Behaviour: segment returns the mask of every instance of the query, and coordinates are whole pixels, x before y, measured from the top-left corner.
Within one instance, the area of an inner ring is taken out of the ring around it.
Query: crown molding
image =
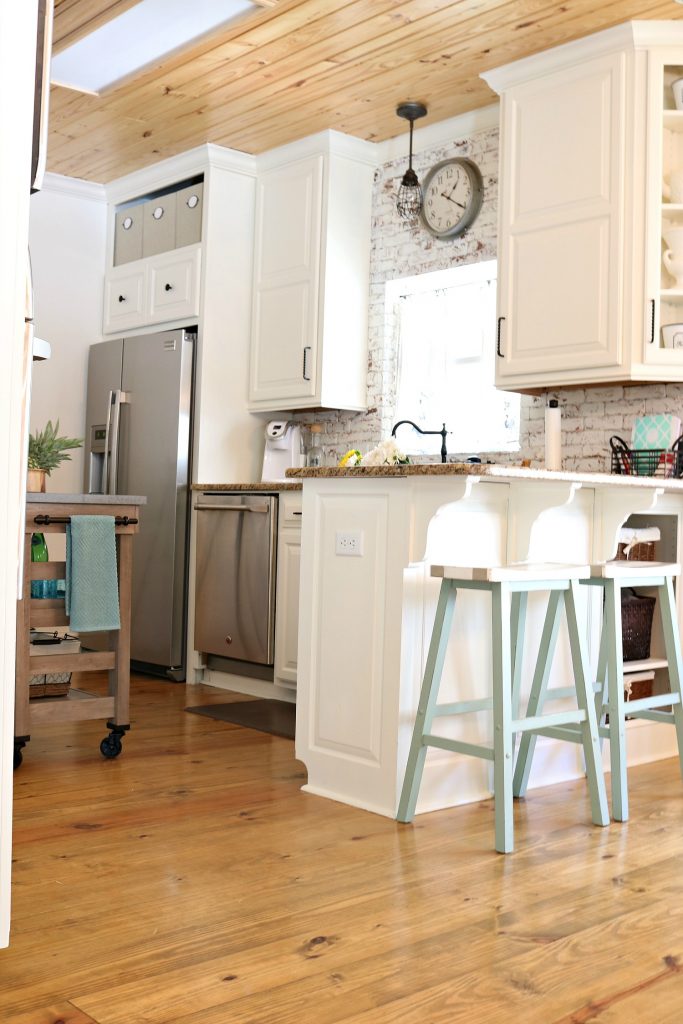
[[[376,167],[381,161],[377,144],[333,130],[329,129],[264,152],[257,156],[257,167],[259,172],[322,153],[349,158]]]
[[[47,172],[44,176],[40,191],[62,194],[75,198],[85,199],[91,201],[107,203],[106,187],[100,184],[51,172]]]
[[[203,144],[190,150],[151,165],[112,181],[105,186],[108,202],[114,204],[133,199],[200,173],[206,173],[213,168],[230,171],[254,177],[256,173],[256,158],[248,154],[213,144]]]
[[[629,21],[583,38],[571,41],[486,72],[480,76],[496,93],[500,94],[515,85],[563,68],[574,66],[584,61],[619,50],[664,46],[680,46],[683,42],[683,23],[679,21],[645,21]]]

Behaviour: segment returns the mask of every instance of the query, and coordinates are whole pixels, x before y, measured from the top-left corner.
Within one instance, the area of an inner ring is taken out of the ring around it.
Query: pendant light
[[[396,206],[400,217],[409,222],[415,221],[422,208],[422,190],[416,174],[412,167],[413,125],[414,121],[426,115],[427,111],[426,106],[418,102],[406,102],[398,106],[396,112],[398,116],[408,120],[410,124],[410,134],[409,165],[402,179],[398,192]]]

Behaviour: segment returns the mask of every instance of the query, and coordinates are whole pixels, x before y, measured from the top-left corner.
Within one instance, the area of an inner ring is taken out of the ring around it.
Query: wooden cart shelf
[[[43,723],[82,721],[105,718],[111,733],[101,742],[100,749],[104,757],[116,757],[122,748],[121,737],[129,727],[130,638],[132,560],[132,539],[138,528],[140,498],[130,503],[118,497],[110,502],[105,498],[95,503],[89,498],[74,497],[70,502],[31,501],[27,504],[24,533],[23,595],[18,604],[15,719],[15,768],[21,764],[23,748],[30,738],[32,726]],[[64,561],[31,562],[31,538],[33,533],[64,533],[69,517],[83,514],[115,516],[121,629],[108,632],[109,649],[57,655],[32,655],[30,651],[30,629],[69,629],[69,620],[63,599],[37,599],[30,596],[32,579],[64,579],[66,567]],[[38,674],[105,671],[109,674],[108,696],[101,696],[73,688],[65,696],[30,698],[30,678]]]

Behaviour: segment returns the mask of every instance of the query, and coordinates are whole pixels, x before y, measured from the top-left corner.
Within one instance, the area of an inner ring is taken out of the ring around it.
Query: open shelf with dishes
[[[659,348],[683,351],[683,108],[683,64],[665,62],[662,67],[662,116],[660,236],[659,337],[653,340]],[[655,320],[653,315],[653,333]]]

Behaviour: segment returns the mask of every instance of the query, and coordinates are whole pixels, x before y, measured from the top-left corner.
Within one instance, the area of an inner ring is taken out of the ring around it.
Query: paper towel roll
[[[562,465],[561,440],[561,411],[557,399],[551,399],[545,409],[545,469],[561,471]]]

